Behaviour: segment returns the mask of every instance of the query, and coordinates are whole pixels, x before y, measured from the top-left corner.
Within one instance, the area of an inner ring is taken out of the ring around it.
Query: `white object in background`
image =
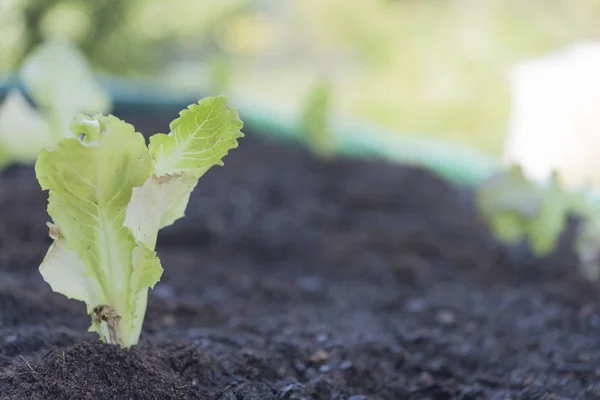
[[[504,150],[503,161],[506,165],[519,164],[528,178],[538,181],[545,181],[554,170],[558,171],[561,180],[567,187],[575,189],[589,184],[593,189],[600,189],[600,43],[581,43],[549,55],[524,62],[511,70],[510,85],[512,101],[508,135]]]

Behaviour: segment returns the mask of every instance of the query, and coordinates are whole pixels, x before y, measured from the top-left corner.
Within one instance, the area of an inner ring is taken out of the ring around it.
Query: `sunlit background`
[[[197,88],[213,93],[240,94],[282,107],[297,108],[310,90],[325,77],[333,83],[334,112],[345,118],[370,121],[396,131],[443,138],[476,147],[490,154],[499,155],[507,128],[509,107],[508,71],[518,61],[546,53],[579,40],[600,38],[600,2],[596,0],[308,0],[94,0],[2,0],[0,4],[0,71],[9,74],[16,71],[31,48],[45,38],[58,37],[75,41],[90,59],[95,70],[100,73],[156,79],[187,90]]]

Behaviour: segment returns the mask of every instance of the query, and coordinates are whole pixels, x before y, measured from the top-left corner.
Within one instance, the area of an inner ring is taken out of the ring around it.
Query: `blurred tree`
[[[18,43],[14,44],[20,51],[15,53],[6,64],[18,67],[31,49],[49,36],[65,38],[74,41],[88,57],[96,68],[104,72],[126,75],[144,75],[159,72],[174,55],[199,58],[209,58],[216,52],[223,56],[222,44],[216,37],[223,33],[224,26],[238,15],[252,12],[253,0],[224,0],[217,3],[197,2],[182,0],[15,0],[16,14],[23,22]]]
[[[56,5],[60,1],[54,0],[30,0],[22,7],[22,14],[25,25],[25,31],[22,40],[23,51],[18,56],[16,65],[21,65],[22,61],[31,50],[34,47],[44,39],[41,30],[41,22],[44,16],[49,9]]]
[[[90,9],[89,13],[92,22],[90,29],[80,42],[80,47],[92,60],[97,51],[102,38],[106,38],[113,32],[121,30],[124,23],[126,21],[128,1],[120,0],[95,0],[90,2]],[[110,64],[105,66],[111,69]]]
[[[85,13],[89,19],[90,23],[84,35],[76,38],[77,44],[88,57],[93,60],[96,65],[100,64],[101,68],[111,71],[119,68],[114,63],[120,60],[109,57],[100,59],[97,57],[101,51],[103,41],[111,36],[116,32],[122,32],[123,26],[126,19],[129,1],[117,0],[72,1],[50,0],[29,0],[22,5],[21,11],[25,24],[25,28],[22,43],[23,52],[18,56],[16,65],[20,65],[29,52],[46,37],[44,20],[54,11],[64,4],[79,5],[84,5]],[[71,22],[62,20],[61,24],[67,24]]]

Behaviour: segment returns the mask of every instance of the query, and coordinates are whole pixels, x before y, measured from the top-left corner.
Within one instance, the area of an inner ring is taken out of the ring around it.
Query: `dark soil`
[[[225,160],[225,167],[210,170],[194,193],[185,218],[160,234],[159,253],[165,270],[163,279],[151,293],[141,344],[129,351],[102,344],[86,331],[90,321],[83,304],[52,293],[36,270],[50,243],[45,226],[46,195],[40,191],[31,169],[15,168],[0,175],[0,399],[220,399],[224,400],[319,399],[353,400],[446,399],[600,399],[600,305],[597,288],[578,277],[575,258],[569,250],[571,235],[566,235],[557,254],[545,260],[534,260],[523,248],[505,249],[494,241],[473,210],[470,192],[452,187],[423,170],[376,162],[340,160],[319,163],[301,149],[263,142],[249,135]],[[143,131],[157,131],[145,125]]]

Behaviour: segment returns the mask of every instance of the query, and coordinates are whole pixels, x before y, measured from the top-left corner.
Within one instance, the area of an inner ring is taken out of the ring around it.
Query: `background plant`
[[[80,112],[97,113],[107,112],[112,106],[107,94],[94,78],[85,57],[72,44],[62,41],[48,41],[37,46],[24,61],[20,73],[21,81],[27,93],[35,102],[37,109],[31,106],[19,89],[12,89],[0,106],[0,169],[14,163],[33,163],[42,147],[58,142],[61,138],[71,136],[68,126],[72,116]]]
[[[332,157],[336,150],[336,145],[332,130],[330,129],[331,107],[333,99],[332,96],[332,85],[330,80],[324,79],[311,88],[305,101],[300,123],[300,127],[311,150],[317,157],[326,158]]]
[[[415,133],[457,141],[475,146],[493,154],[500,154],[509,111],[508,70],[515,62],[551,51],[577,40],[596,39],[599,35],[600,2],[593,0],[530,0],[485,0],[477,1],[455,0],[374,0],[292,0],[288,1],[236,0],[205,2],[186,0],[60,0],[6,0],[0,7],[0,26],[4,27],[0,41],[0,71],[13,72],[35,44],[49,37],[67,38],[80,46],[98,71],[120,75],[153,77],[179,83],[182,88],[193,86],[208,88],[211,54],[218,54],[231,60],[228,94],[244,93],[301,110],[306,88],[312,85],[317,65],[330,64],[336,71],[332,109],[335,114],[372,121],[400,132]]]
[[[489,225],[492,232],[499,240],[507,245],[513,245],[523,240],[527,240],[533,254],[538,257],[544,257],[555,251],[559,238],[566,228],[569,216],[579,217],[578,230],[574,248],[579,258],[581,273],[587,278],[595,281],[600,279],[600,218],[599,211],[590,200],[588,194],[584,192],[576,193],[565,190],[560,183],[559,177],[556,173],[543,185],[535,184],[528,180],[519,166],[514,166],[497,174],[481,185],[477,191],[476,202],[479,213]]]

